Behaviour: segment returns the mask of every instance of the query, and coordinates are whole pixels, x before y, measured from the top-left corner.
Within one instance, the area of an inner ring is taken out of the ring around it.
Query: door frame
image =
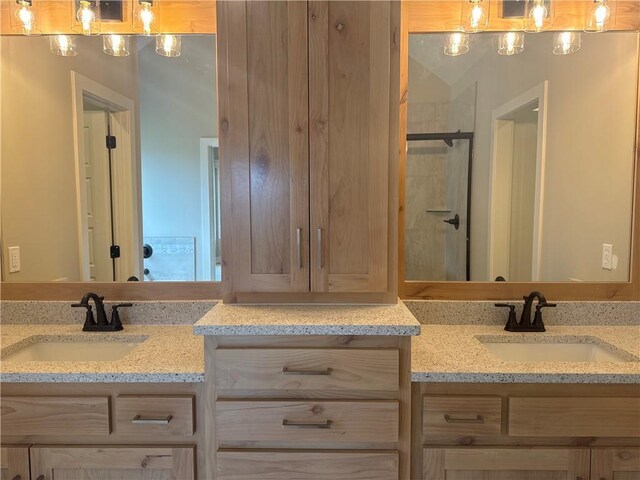
[[[495,225],[494,210],[498,201],[495,197],[496,178],[498,170],[497,163],[498,151],[497,144],[499,139],[498,124],[505,115],[537,100],[538,104],[537,138],[536,147],[536,169],[534,203],[534,215],[532,261],[532,277],[529,281],[535,282],[540,280],[542,249],[543,212],[544,202],[544,187],[546,152],[548,81],[546,80],[514,98],[492,111],[491,129],[492,129],[490,156],[489,215],[489,236],[488,241],[489,249],[487,257],[490,281],[495,277],[494,264],[494,247]]]
[[[87,194],[84,176],[85,153],[83,132],[84,120],[83,98],[87,96],[97,103],[105,106],[105,110],[122,128],[117,128],[118,143],[121,148],[114,149],[113,154],[114,175],[112,188],[120,193],[113,197],[114,223],[113,227],[118,236],[122,252],[128,252],[116,268],[116,281],[126,280],[129,275],[135,275],[141,278],[142,267],[141,242],[142,234],[141,230],[140,191],[139,185],[140,173],[140,164],[136,149],[135,128],[136,111],[134,101],[74,71],[71,71],[72,106],[76,190],[77,226],[78,230],[80,275],[81,281],[90,281],[89,262],[89,240],[87,232]],[[130,222],[123,221],[127,217],[132,218]],[[128,269],[122,268],[128,265]]]
[[[212,281],[215,279],[215,266],[219,257],[214,254],[217,248],[211,248],[215,241],[217,246],[218,230],[216,222],[211,223],[211,211],[212,203],[216,202],[219,186],[209,180],[215,176],[216,166],[211,164],[209,154],[209,148],[219,148],[219,141],[217,137],[201,137],[200,142],[201,204],[202,236],[202,245],[200,257],[201,269],[201,277],[197,280]],[[218,176],[219,174],[219,154],[217,164]]]

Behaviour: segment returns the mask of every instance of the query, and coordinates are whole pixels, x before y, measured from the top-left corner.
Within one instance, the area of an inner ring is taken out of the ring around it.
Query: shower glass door
[[[469,222],[472,146],[474,134],[465,132],[433,133],[409,134],[407,140],[405,219],[405,279],[418,281],[464,281],[470,279],[470,235]]]

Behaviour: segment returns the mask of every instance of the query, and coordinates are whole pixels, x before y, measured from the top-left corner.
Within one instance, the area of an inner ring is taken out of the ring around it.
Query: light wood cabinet
[[[167,447],[136,446],[118,447],[107,446],[57,447],[43,447],[35,446],[30,449],[32,480],[92,480],[98,478],[102,480],[189,480],[194,479],[194,448],[177,447],[173,448]]]
[[[29,480],[29,446],[7,446],[0,448],[0,480]]]
[[[599,448],[591,450],[591,480],[640,480],[640,448]]]
[[[392,231],[395,216],[399,82],[399,1],[358,1],[332,2],[315,0],[310,2],[218,1],[218,76],[223,230],[229,233],[223,246],[224,275],[228,290],[225,301],[233,301],[243,292],[354,293],[388,294],[395,301],[396,284],[388,280],[396,261]]]

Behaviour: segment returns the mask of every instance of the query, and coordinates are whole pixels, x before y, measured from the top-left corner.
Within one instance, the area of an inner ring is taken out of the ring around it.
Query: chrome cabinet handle
[[[322,228],[317,228],[317,260],[318,270],[322,270],[323,266],[322,262],[323,258],[322,245]]]
[[[132,424],[147,425],[168,425],[174,416],[169,415],[164,418],[144,418],[140,415],[136,415],[131,422]]]
[[[449,415],[445,413],[444,418],[447,423],[456,424],[484,424],[484,419],[481,415],[477,415],[476,418],[467,419],[463,418],[453,418]]]
[[[331,375],[332,369],[327,367],[325,370],[291,370],[287,367],[282,367],[282,375],[305,375],[314,376],[312,375],[319,376],[327,376]]]
[[[297,256],[297,260],[298,268],[301,269],[303,268],[302,261],[302,250],[301,252],[302,246],[302,229],[297,227],[296,232],[296,240]]]
[[[323,423],[294,423],[284,419],[282,422],[282,428],[309,428],[326,429],[330,429],[333,423],[331,420],[327,420]]]

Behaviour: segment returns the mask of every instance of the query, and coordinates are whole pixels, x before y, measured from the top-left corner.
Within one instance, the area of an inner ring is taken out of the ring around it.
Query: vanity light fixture
[[[608,22],[612,15],[610,1],[606,0],[593,0],[587,3],[586,22],[584,31],[589,32],[595,32],[597,33],[606,31],[608,27]]]
[[[129,56],[130,52],[130,40],[129,36],[116,34],[109,34],[104,36],[103,37],[103,52],[108,55],[118,57],[122,57]]]
[[[536,33],[545,31],[551,28],[552,24],[552,0],[527,0],[525,21],[524,28],[525,32],[531,32]]]
[[[455,32],[447,35],[445,41],[444,49],[444,53],[449,56],[457,56],[465,54],[469,51],[469,35],[465,33],[459,32]]]
[[[50,38],[50,51],[55,54],[61,56],[68,57],[77,55],[76,46],[75,42],[73,37],[69,35],[60,34],[56,35],[52,35]]]
[[[135,11],[133,16],[134,20],[134,31],[138,32],[146,36],[154,36],[158,34],[158,32],[155,27],[156,21],[156,13],[158,9],[158,0],[134,0],[134,5]]]
[[[578,51],[581,47],[581,36],[580,32],[568,32],[560,32],[555,35],[554,42],[554,46],[553,53],[557,55],[567,55]]]
[[[501,55],[508,56],[515,55],[522,52],[524,49],[524,33],[520,32],[511,31],[500,34],[498,41],[499,48],[498,49],[498,53]]]
[[[181,52],[181,37],[177,35],[163,34],[156,37],[156,52],[161,55],[167,57],[176,57],[180,56]]]
[[[86,36],[99,35],[101,30],[100,0],[79,0],[76,15],[76,20],[71,28],[75,32],[80,33]]]
[[[463,0],[462,6],[461,23],[463,31],[467,32],[474,33],[486,30],[489,25],[489,0]]]
[[[33,0],[15,0],[15,3],[11,2],[14,9],[13,15],[11,17],[15,23],[12,29],[17,32],[21,33],[28,36],[33,36],[40,35],[41,31],[36,26],[37,17],[33,3]]]

